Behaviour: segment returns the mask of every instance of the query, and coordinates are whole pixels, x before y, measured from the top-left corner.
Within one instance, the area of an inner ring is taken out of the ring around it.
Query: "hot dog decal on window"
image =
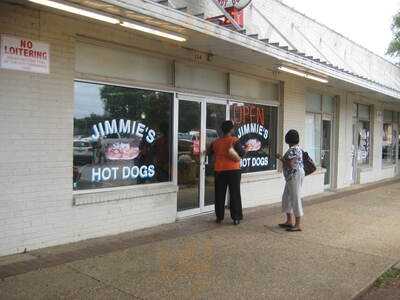
[[[257,151],[261,149],[261,142],[257,139],[250,139],[245,143],[245,147],[248,152],[252,152]]]
[[[109,160],[130,160],[134,159],[139,156],[140,151],[138,146],[131,142],[132,143],[126,142],[115,142],[113,143],[109,143],[105,148],[105,157]]]

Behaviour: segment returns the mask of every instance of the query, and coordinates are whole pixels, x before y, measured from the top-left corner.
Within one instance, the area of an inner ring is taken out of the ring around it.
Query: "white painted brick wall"
[[[0,195],[0,255],[32,249],[136,229],[174,221],[176,214],[176,188],[172,186],[166,188],[169,192],[165,194],[82,206],[73,206],[72,177],[73,95],[75,40],[75,21],[31,9],[0,3],[0,33],[20,36],[34,39],[49,43],[51,54],[50,75],[36,74],[0,69],[0,136],[3,145],[0,149],[0,185],[2,191]],[[88,31],[92,29],[89,23],[85,23]]]

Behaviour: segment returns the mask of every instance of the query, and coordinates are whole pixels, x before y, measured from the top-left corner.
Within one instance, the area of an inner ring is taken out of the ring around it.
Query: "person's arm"
[[[293,168],[295,164],[297,157],[292,155],[291,153],[288,153],[284,156],[283,156],[280,154],[276,154],[276,158],[281,161],[284,166],[286,167]]]
[[[237,141],[233,144],[233,148],[238,154],[241,158],[248,152],[244,149],[244,147],[240,144],[239,140]]]

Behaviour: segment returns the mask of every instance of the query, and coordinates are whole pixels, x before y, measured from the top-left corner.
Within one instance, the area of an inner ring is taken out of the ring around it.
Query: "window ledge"
[[[272,171],[257,172],[251,173],[243,173],[242,176],[242,183],[246,183],[253,182],[271,180],[281,178],[283,178],[283,173],[280,171],[274,170]],[[310,176],[320,175],[326,173],[326,169],[317,166],[317,170],[312,174]]]
[[[388,169],[393,168],[397,165],[393,164],[382,164],[382,169]]]
[[[176,185],[171,182],[167,183],[151,184],[145,185],[102,189],[91,190],[81,191],[77,191],[73,193],[73,205],[77,206],[108,202],[115,201],[131,199],[135,198],[144,197],[159,196],[157,195],[176,193],[178,189]]]
[[[282,177],[282,172],[276,171],[278,170],[274,170],[272,171],[257,172],[251,173],[243,173],[242,176],[242,182],[245,183],[261,181],[266,180],[270,180],[280,178]]]
[[[358,170],[360,173],[373,171],[373,167],[369,166],[360,166],[359,165]]]

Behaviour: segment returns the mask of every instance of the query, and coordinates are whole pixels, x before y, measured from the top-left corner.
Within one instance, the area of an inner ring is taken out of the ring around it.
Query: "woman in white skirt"
[[[285,141],[289,146],[289,148],[283,157],[278,154],[277,158],[283,162],[283,171],[286,182],[282,198],[282,210],[286,215],[286,222],[278,225],[283,228],[284,228],[288,231],[302,231],[301,220],[302,216],[304,215],[301,194],[301,189],[304,177],[305,177],[303,162],[303,153],[299,145],[299,133],[295,130],[289,130],[285,136]]]

